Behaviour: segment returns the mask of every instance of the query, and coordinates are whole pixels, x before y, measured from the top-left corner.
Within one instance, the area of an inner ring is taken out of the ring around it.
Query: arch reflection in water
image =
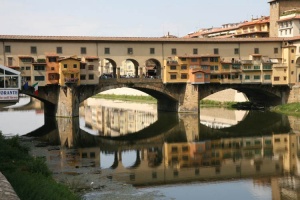
[[[242,110],[231,110],[224,108],[205,107],[201,107],[200,110],[200,123],[206,126],[211,128],[218,129],[227,128],[236,125],[241,121],[245,119],[245,118],[249,112],[250,111]]]
[[[76,121],[65,119],[57,120],[59,130],[50,132],[42,137],[48,142],[54,139],[53,145],[58,144],[60,148],[47,151],[47,161],[53,172],[75,172],[81,174],[82,170],[99,173],[106,178],[108,172],[111,179],[127,182],[136,186],[148,185],[171,184],[183,182],[226,180],[251,178],[254,185],[269,185],[272,189],[272,195],[277,196],[281,194],[277,192],[293,187],[293,182],[300,180],[294,174],[299,175],[300,136],[299,119],[291,118],[273,113],[266,113],[253,112],[235,127],[210,132],[209,128],[203,130],[199,128],[199,117],[191,114],[175,114],[169,113],[165,115],[158,112],[158,120],[140,133],[147,137],[142,137],[132,134],[122,137],[104,137],[94,136],[79,129]],[[265,120],[262,126],[257,126],[253,129],[253,124],[261,124],[262,116]],[[160,123],[166,127],[150,129]],[[129,160],[125,152],[131,152]],[[288,177],[284,176],[285,172],[290,173]],[[76,126],[71,126],[72,122]],[[67,130],[72,130],[69,134]]]
[[[108,100],[104,99],[92,98],[88,98],[83,104],[80,108],[80,128],[90,133],[95,135],[115,137],[129,134],[137,132],[147,127],[157,121],[157,111],[156,104],[147,104],[127,102]]]

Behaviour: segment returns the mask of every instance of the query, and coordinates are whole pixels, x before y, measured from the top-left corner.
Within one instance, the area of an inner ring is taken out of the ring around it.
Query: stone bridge
[[[285,104],[288,100],[290,92],[290,88],[287,86],[278,86],[255,84],[212,84],[194,85],[187,83],[183,83],[163,84],[162,79],[130,78],[113,78],[109,79],[99,79],[99,85],[82,85],[78,86],[73,84],[67,86],[49,85],[43,87],[39,87],[39,95],[34,95],[32,88],[28,90],[21,90],[21,93],[23,93],[38,99],[44,103],[45,115],[61,117],[74,117],[79,116],[79,104],[88,98],[98,93],[112,89],[124,87],[132,88],[146,93],[157,99],[157,106],[159,111],[182,112],[199,112],[199,100],[219,91],[230,88],[235,89],[246,94],[250,101],[261,103],[268,106],[272,105]]]

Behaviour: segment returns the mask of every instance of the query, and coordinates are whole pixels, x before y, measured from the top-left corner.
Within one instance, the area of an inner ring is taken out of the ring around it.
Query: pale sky
[[[239,22],[249,20],[253,17],[269,16],[269,7],[268,0],[209,0],[205,1],[197,0],[124,0],[41,0],[0,0],[0,14],[1,22],[0,35],[32,35],[75,36],[91,36],[126,37],[160,37],[169,33],[181,37],[202,28],[217,27],[221,27],[222,24]]]

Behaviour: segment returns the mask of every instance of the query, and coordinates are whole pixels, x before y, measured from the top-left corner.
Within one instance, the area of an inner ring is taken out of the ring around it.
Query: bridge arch
[[[178,100],[180,95],[177,93],[171,92],[175,90],[180,90],[180,86],[172,85],[168,86],[164,85],[160,82],[154,83],[156,79],[153,81],[144,79],[142,83],[138,78],[129,78],[127,79],[118,79],[118,81],[114,80],[106,79],[102,79],[99,83],[98,87],[97,87],[92,90],[88,90],[84,89],[84,86],[80,87],[85,91],[83,92],[79,92],[80,96],[81,95],[80,99],[80,103],[90,97],[94,95],[108,90],[120,88],[125,87],[135,89],[145,93],[157,99],[157,104],[158,110],[172,111],[176,112],[178,108]],[[152,84],[147,84],[148,82],[152,82]]]
[[[261,104],[266,106],[270,106],[279,105],[287,102],[287,99],[289,94],[290,88],[287,86],[277,86],[275,87],[271,85],[243,84],[221,84],[223,85],[217,84],[211,84],[209,85],[201,85],[199,86],[200,94],[200,100],[201,100],[210,95],[223,90],[228,89],[234,89],[245,94],[250,101],[253,102]]]

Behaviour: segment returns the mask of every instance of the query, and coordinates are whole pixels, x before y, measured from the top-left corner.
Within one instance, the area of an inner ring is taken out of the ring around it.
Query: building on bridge
[[[143,77],[147,75],[156,78],[161,78],[164,83],[181,83],[202,84],[206,83],[235,84],[247,83],[260,84],[285,85],[292,86],[300,81],[300,41],[299,37],[253,38],[210,39],[200,38],[120,38],[86,37],[83,41],[82,37],[47,36],[0,36],[0,41],[4,44],[0,48],[0,64],[11,68],[20,71],[23,79],[31,85],[39,81],[39,86],[58,84],[63,86],[66,81],[86,85],[98,84],[100,75],[105,73],[106,61],[110,61],[113,69],[113,77],[120,77],[127,70],[119,68],[126,61],[132,61],[131,75],[135,77]]]

